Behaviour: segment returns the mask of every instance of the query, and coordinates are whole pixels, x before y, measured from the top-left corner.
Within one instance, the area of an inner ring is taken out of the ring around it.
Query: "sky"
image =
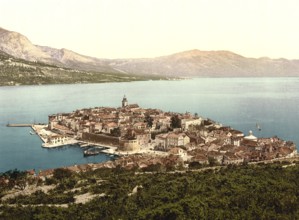
[[[261,57],[299,59],[299,30],[298,26],[299,16],[298,10],[299,6],[299,0],[0,0],[0,27],[23,34],[34,44],[59,48],[66,48],[82,54],[100,58],[140,58],[161,56],[194,49],[205,50],[228,50],[247,57]]]

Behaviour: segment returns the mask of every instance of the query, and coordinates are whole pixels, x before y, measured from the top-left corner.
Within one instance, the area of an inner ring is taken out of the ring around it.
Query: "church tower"
[[[128,105],[128,101],[125,95],[124,96],[122,102],[122,107],[126,107]]]

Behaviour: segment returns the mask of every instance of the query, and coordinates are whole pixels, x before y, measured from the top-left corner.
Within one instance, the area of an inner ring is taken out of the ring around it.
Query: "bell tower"
[[[127,106],[128,105],[128,101],[125,95],[124,96],[122,102],[122,106],[123,108]]]

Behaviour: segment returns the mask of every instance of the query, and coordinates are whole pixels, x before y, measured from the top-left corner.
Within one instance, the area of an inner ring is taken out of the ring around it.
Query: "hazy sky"
[[[208,50],[229,50],[247,57],[258,57],[267,56],[273,58],[280,58],[299,59],[299,11],[299,0],[293,0],[0,0],[0,27],[22,33],[30,39],[31,43],[59,48],[67,48],[82,54],[103,58],[121,58],[152,57],[170,54],[191,49]]]

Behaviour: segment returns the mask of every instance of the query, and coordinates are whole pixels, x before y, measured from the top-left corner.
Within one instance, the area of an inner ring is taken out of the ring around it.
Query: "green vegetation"
[[[299,164],[284,167],[285,164],[276,164],[268,164],[235,166],[231,165],[217,169],[201,170],[182,172],[161,172],[147,173],[124,170],[120,167],[113,169],[104,168],[83,173],[72,173],[63,169],[56,170],[53,177],[46,179],[41,185],[54,186],[47,193],[39,190],[26,196],[21,195],[3,200],[0,209],[0,219],[299,219]],[[74,202],[77,195],[88,194],[96,196],[87,203]],[[2,187],[1,191],[2,199],[7,191]]]
[[[112,72],[104,72],[86,71],[64,68],[39,62],[32,62],[16,58],[13,57],[5,53],[0,51],[0,86],[19,85],[29,85],[52,84],[65,84],[88,83],[94,83],[117,82],[142,81],[145,80],[155,80],[166,79],[165,77],[140,75],[128,74]]]
[[[181,122],[178,115],[174,115],[176,116],[172,116],[171,119],[171,127],[174,128],[181,128]]]
[[[27,172],[17,170],[16,168],[15,170],[11,170],[6,172],[2,174],[1,173],[0,185],[1,189],[0,193],[4,192],[3,191],[3,189],[10,189],[14,187],[14,188],[21,189],[21,190],[25,189],[27,182]],[[1,180],[5,180],[3,179],[8,179],[7,185],[2,181]]]

